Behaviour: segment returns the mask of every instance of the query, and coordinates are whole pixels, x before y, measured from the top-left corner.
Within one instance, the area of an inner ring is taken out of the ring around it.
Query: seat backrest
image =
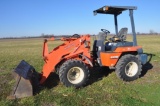
[[[128,28],[121,28],[121,29],[118,34],[118,39],[119,37],[121,41],[122,41],[126,40],[127,32],[128,32]]]

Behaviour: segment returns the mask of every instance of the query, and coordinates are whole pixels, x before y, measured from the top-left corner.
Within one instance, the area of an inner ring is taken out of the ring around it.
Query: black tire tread
[[[60,68],[59,73],[59,77],[61,82],[67,87],[73,86],[77,88],[85,86],[87,82],[89,79],[90,73],[88,67],[81,61],[73,59],[72,59],[65,61]],[[65,72],[67,71],[67,67],[71,65],[75,65],[73,64],[80,64],[85,67],[86,70],[84,70],[85,72],[83,73],[87,75],[86,76],[85,78],[81,83],[77,84],[72,84],[68,81],[67,81],[65,77],[66,73]]]
[[[119,60],[116,66],[116,75],[121,79],[124,81],[132,81],[138,78],[139,78],[140,74],[141,76],[142,67],[141,62],[135,55],[127,54],[125,55],[123,55]],[[131,61],[129,60],[134,61],[132,60],[136,61],[136,62],[138,65],[138,71],[136,75],[132,77],[127,77],[124,73],[123,71],[125,70],[123,69],[125,64],[127,64],[125,63]]]

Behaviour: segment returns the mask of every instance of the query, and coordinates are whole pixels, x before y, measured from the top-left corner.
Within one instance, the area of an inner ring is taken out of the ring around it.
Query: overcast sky
[[[160,0],[0,0],[0,37],[8,37],[31,36],[38,36],[42,34],[42,33],[47,34],[63,35],[70,34],[76,34],[74,33],[83,34],[97,34],[100,30],[102,28],[108,29],[111,33],[115,33],[114,24],[114,19],[112,15],[98,15],[94,16],[93,11],[105,5],[122,6],[137,6],[138,8],[134,13],[136,32],[143,32],[147,33],[151,30],[155,31],[160,33]],[[129,12],[127,11],[122,14],[123,15],[118,16],[119,29],[123,27],[128,27],[130,33],[131,31],[131,27],[129,17]]]

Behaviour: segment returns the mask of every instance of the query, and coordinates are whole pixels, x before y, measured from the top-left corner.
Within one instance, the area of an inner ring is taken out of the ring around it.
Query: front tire
[[[89,76],[90,76],[88,67],[81,61],[77,60],[66,60],[68,61],[64,62],[60,68],[59,72],[59,76],[60,80],[64,85],[68,87],[73,86],[77,88],[84,86],[87,82],[89,78]]]
[[[119,60],[116,66],[116,73],[119,78],[125,81],[131,81],[136,80],[140,76],[142,69],[141,61],[135,56],[130,54],[129,54],[122,56]]]

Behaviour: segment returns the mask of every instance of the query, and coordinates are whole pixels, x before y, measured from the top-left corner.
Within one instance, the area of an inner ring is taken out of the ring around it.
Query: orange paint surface
[[[115,65],[117,62],[121,54],[122,53],[113,53],[105,52],[101,52],[100,55],[101,61],[103,66],[115,66]]]
[[[132,47],[117,47],[115,51],[113,52],[101,52],[100,55],[101,61],[103,66],[115,66],[119,59],[122,53],[129,52],[134,52],[143,47],[139,46],[134,46]]]
[[[69,59],[74,58],[76,58],[80,55],[78,54],[82,54],[86,56],[90,59],[91,58],[90,56],[90,35],[84,35],[86,36],[82,36],[79,38],[64,38],[60,39],[65,42],[64,43],[60,45],[55,48],[50,52],[48,50],[47,40],[44,41],[43,50],[43,57],[45,62],[43,68],[42,73],[42,77],[40,81],[41,84],[46,80],[50,73],[55,71],[55,67],[60,61]],[[89,46],[87,47],[86,48],[84,44],[86,41],[89,42],[88,44]]]

